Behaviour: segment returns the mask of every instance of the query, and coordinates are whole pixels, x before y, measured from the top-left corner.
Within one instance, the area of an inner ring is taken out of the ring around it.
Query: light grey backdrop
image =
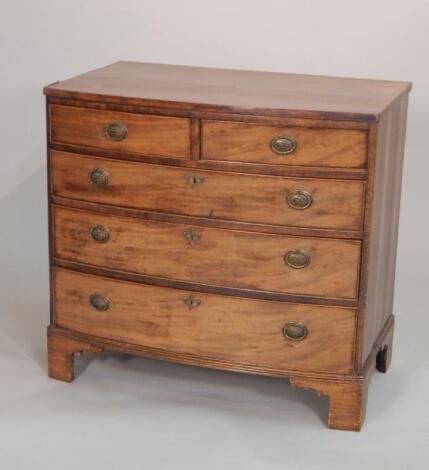
[[[0,357],[0,469],[152,469],[270,469],[291,468],[314,469],[424,469],[429,467],[429,394],[427,330],[429,326],[427,303],[428,279],[428,188],[429,56],[429,3],[423,0],[361,0],[357,2],[295,0],[234,1],[168,0],[79,0],[47,1],[2,0],[0,6]],[[48,322],[48,289],[44,104],[42,86],[118,60],[130,60],[412,81],[404,176],[395,309],[398,316],[393,365],[387,376],[375,375],[371,384],[366,424],[360,434],[325,430],[326,401],[311,392],[291,389],[284,381],[201,370],[141,359],[109,354],[101,359],[79,361],[79,369],[87,369],[71,386],[46,378],[45,328]]]

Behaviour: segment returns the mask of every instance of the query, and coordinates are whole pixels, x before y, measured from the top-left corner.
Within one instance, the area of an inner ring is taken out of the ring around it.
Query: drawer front
[[[50,139],[52,143],[68,144],[117,151],[159,156],[167,156],[184,159],[188,159],[190,155],[190,120],[186,118],[181,118],[127,113],[57,105],[50,105]]]
[[[313,370],[346,373],[351,371],[355,324],[355,313],[354,309],[237,298],[158,287],[91,276],[64,270],[56,270],[54,276],[54,291],[55,325],[92,335],[179,353],[184,353],[281,369]],[[298,331],[300,336],[286,337],[291,332],[290,323],[300,323]]]
[[[55,255],[60,258],[91,265],[155,276],[210,285],[338,298],[356,298],[360,251],[360,242],[355,240],[336,240],[285,236],[149,221],[56,207],[54,211]]]
[[[202,121],[202,158],[210,160],[222,160],[240,162],[262,163],[275,165],[364,168],[366,161],[367,131],[323,128],[283,127],[238,122]]]
[[[58,152],[52,152],[53,195],[93,202],[185,215],[277,225],[317,228],[360,230],[362,222],[364,183],[359,181],[331,181],[312,179],[300,179],[271,176],[250,175],[212,171],[203,171],[140,163],[115,161]]]

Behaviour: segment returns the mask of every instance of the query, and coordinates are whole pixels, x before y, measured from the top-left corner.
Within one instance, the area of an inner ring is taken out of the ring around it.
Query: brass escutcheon
[[[302,210],[306,209],[310,207],[313,201],[311,193],[303,190],[292,190],[288,195],[286,199],[289,206],[294,209],[298,210]]]
[[[310,255],[306,253],[306,252],[302,250],[295,249],[293,250],[289,250],[284,256],[284,260],[285,264],[294,269],[300,269],[304,268],[309,265],[310,259]]]
[[[189,245],[193,246],[197,245],[200,241],[202,237],[203,236],[199,233],[193,230],[188,230],[184,232],[184,236],[187,241]]]
[[[192,294],[184,299],[184,302],[185,304],[190,310],[196,308],[201,304],[201,300],[200,299],[195,297]]]
[[[90,232],[91,237],[97,242],[100,243],[105,243],[109,240],[110,236],[110,233],[108,229],[101,225],[95,225],[91,227]]]
[[[90,295],[89,300],[90,305],[96,310],[99,311],[107,311],[110,307],[110,300],[101,294],[94,293]]]
[[[92,169],[89,173],[89,179],[92,184],[97,188],[101,188],[107,186],[109,182],[109,176],[107,172],[101,169],[95,168],[97,169]]]
[[[301,341],[306,338],[308,334],[308,330],[306,326],[299,322],[289,322],[283,326],[283,333],[284,337],[291,341]]]
[[[199,175],[195,173],[188,175],[185,177],[188,183],[191,188],[194,188],[198,186],[204,181],[204,177]]]
[[[297,147],[297,143],[295,139],[289,136],[282,135],[278,135],[273,137],[270,142],[270,147],[273,152],[279,155],[287,155],[293,153]]]
[[[109,139],[113,141],[121,141],[126,137],[127,131],[128,130],[126,126],[120,122],[116,121],[112,121],[112,122],[107,123],[104,130],[105,136]]]

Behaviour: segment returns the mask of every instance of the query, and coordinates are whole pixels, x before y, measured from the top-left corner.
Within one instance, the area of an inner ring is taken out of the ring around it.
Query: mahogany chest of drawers
[[[73,380],[73,355],[82,351],[100,353],[104,348],[186,364],[287,378],[293,386],[313,389],[329,398],[329,427],[359,431],[362,424],[369,381],[375,367],[385,373],[390,361],[394,320],[392,310],[401,179],[409,83],[322,77],[122,62],[46,87],[47,109],[51,286],[51,321],[48,330],[49,376],[66,381]]]

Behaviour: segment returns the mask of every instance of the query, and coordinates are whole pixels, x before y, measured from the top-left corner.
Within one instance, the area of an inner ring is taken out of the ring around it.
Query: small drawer
[[[125,162],[52,151],[53,194],[62,197],[120,206],[201,217],[275,225],[328,229],[360,230],[362,225],[364,182],[290,178],[275,176],[264,176],[201,170],[193,170],[174,167],[131,162]]]
[[[351,369],[355,329],[355,310],[348,308],[266,301],[192,292],[109,279],[56,268],[54,272],[54,300],[55,322],[57,326],[95,336],[172,352],[247,364],[282,370],[293,369],[348,373]]]
[[[322,297],[356,299],[361,243],[356,240],[341,240],[305,237],[298,237],[194,226],[181,224],[141,220],[137,218],[114,216],[80,210],[55,207],[54,213],[55,256],[76,262],[118,270],[208,285]]]
[[[190,155],[190,119],[182,118],[99,110],[86,108],[57,105],[50,105],[50,139],[52,143],[65,144],[103,149],[113,151],[188,159]]]
[[[353,168],[359,169],[365,167],[367,148],[367,132],[363,130],[295,127],[284,127],[238,122],[212,121],[202,121],[202,144],[201,153],[203,159],[294,166]]]

